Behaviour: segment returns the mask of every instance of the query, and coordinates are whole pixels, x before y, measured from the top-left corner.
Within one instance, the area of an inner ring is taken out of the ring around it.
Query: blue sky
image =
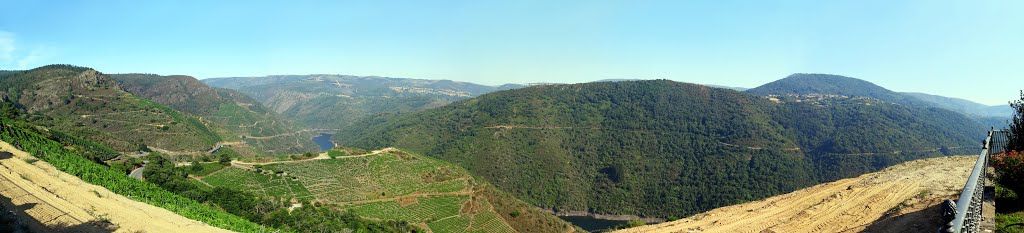
[[[58,62],[86,66],[108,73],[136,72],[191,75],[199,78],[323,73],[457,80],[488,84],[546,82],[568,83],[617,78],[644,79],[661,78],[687,82],[753,87],[796,73],[828,73],[857,77],[897,91],[914,91],[963,98],[987,104],[1004,104],[1015,97],[1024,84],[1024,1],[890,1],[477,1],[24,1],[0,0],[0,69],[25,69]]]

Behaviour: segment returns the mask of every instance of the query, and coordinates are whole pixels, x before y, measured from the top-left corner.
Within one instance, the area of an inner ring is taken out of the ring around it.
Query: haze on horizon
[[[496,1],[438,2],[413,1],[377,2],[295,1],[135,1],[81,2],[0,0],[7,10],[0,17],[0,69],[25,69],[56,63],[86,66],[108,73],[131,72],[192,75],[199,78],[323,73],[452,80],[489,84],[548,82],[572,83],[606,79],[669,79],[678,81],[752,88],[794,73],[828,73],[860,78],[897,91],[921,92],[965,99],[996,106],[1015,98],[1024,82],[1020,81],[1024,36],[1024,2],[1004,0],[962,1],[867,1],[845,2],[796,1],[762,2],[730,1]]]

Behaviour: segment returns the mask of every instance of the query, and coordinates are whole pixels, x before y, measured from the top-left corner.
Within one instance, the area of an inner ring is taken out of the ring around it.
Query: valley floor
[[[0,141],[0,188],[4,207],[22,217],[28,216],[27,225],[36,232],[229,232],[181,216],[164,209],[129,199],[114,193],[102,187],[87,183],[74,176],[61,172],[49,164],[15,148],[6,142]]]
[[[619,232],[908,232],[935,232],[942,224],[940,218],[941,202],[947,199],[956,199],[968,177],[977,156],[953,156],[912,161],[890,167],[885,170],[856,177],[818,185],[793,192],[753,202],[719,208],[684,219],[659,224],[627,229]]]

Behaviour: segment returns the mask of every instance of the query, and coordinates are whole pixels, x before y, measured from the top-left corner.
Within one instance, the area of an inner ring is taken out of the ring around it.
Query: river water
[[[611,220],[599,219],[588,216],[560,216],[558,217],[573,224],[587,231],[592,232],[603,232],[612,230],[616,226],[628,223],[627,221]]]
[[[323,133],[319,134],[321,135],[312,138],[312,141],[318,145],[321,149],[321,151],[324,151],[332,149],[334,147],[334,143],[330,140],[333,135],[334,134]]]

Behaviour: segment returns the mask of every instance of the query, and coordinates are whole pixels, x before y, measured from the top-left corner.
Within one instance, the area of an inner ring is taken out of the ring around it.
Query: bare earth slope
[[[0,194],[9,209],[32,217],[37,222],[28,224],[40,232],[64,231],[73,232],[163,232],[229,232],[175,214],[167,210],[132,200],[114,193],[102,187],[87,183],[74,176],[59,171],[46,162],[38,160],[26,153],[16,149],[6,142],[0,141]],[[107,222],[110,224],[97,224]]]
[[[623,230],[619,232],[862,232],[934,232],[939,225],[939,204],[946,199],[955,199],[966,180],[977,156],[954,156],[911,161],[893,166],[882,171],[819,185],[753,202],[719,208],[681,220]]]

